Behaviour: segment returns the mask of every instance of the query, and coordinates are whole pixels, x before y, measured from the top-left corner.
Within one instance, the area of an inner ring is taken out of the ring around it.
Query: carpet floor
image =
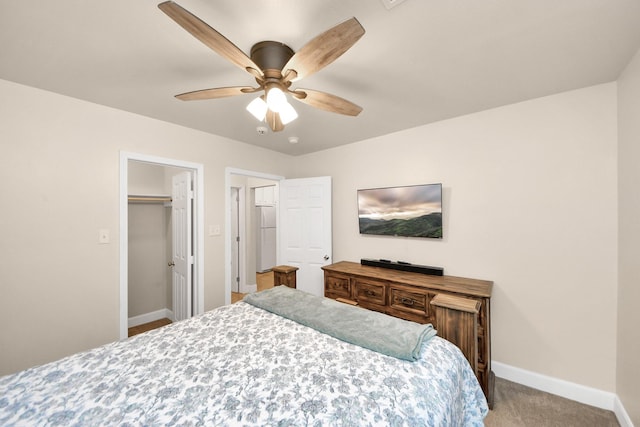
[[[545,427],[619,427],[615,414],[611,411],[596,408],[499,378],[496,377],[494,403],[494,409],[490,411],[485,420],[485,427],[522,427],[526,426]]]

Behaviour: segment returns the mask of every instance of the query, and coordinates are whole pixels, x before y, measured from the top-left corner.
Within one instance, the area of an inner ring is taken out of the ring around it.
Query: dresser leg
[[[493,371],[489,371],[488,380],[487,399],[488,405],[490,410],[492,410],[494,406],[494,399],[495,379],[495,375]]]

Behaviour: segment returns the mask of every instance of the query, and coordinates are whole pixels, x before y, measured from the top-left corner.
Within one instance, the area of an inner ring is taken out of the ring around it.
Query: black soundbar
[[[413,264],[401,261],[396,262],[382,259],[378,260],[370,259],[361,259],[361,265],[378,267],[391,269],[410,272],[414,272],[423,274],[439,276],[443,276],[444,270],[440,267],[436,267]]]

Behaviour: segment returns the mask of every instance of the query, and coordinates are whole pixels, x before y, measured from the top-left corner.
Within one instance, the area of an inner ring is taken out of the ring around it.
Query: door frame
[[[231,246],[232,244],[231,239],[230,191],[232,186],[231,179],[231,175],[239,175],[276,181],[280,181],[286,178],[283,176],[270,174],[254,171],[229,167],[225,167],[225,232],[225,296],[225,305],[231,304]],[[243,269],[246,268],[246,263],[245,254],[241,250],[240,259],[240,264]],[[244,218],[240,218],[240,223],[245,224]],[[278,215],[276,221],[278,226],[279,219]],[[246,231],[244,234],[246,239]]]
[[[229,239],[230,250],[234,246],[232,228],[231,209],[232,205],[237,205],[237,221],[239,244],[237,245],[238,255],[236,268],[238,269],[236,274],[233,269],[231,269],[230,280],[230,285],[233,292],[232,275],[237,274],[238,279],[237,284],[238,292],[241,292],[241,284],[245,284],[245,273],[244,269],[240,268],[243,264],[245,260],[240,258],[244,256],[246,241],[246,230],[244,218],[245,218],[245,208],[246,204],[245,197],[245,186],[236,187],[232,185],[229,190],[236,188],[237,192],[237,201],[235,204],[231,199],[231,194],[229,194],[230,199],[230,203],[228,207],[230,218]],[[232,258],[233,260],[233,255],[231,255],[230,262],[230,266],[233,267]]]
[[[193,228],[192,232],[193,236],[194,259],[195,265],[192,278],[193,290],[193,300],[192,315],[204,313],[204,172],[204,165],[198,163],[124,151],[120,151],[119,192],[120,203],[119,274],[120,305],[119,318],[119,332],[120,340],[128,339],[128,164],[130,160],[154,164],[161,166],[171,166],[190,170],[193,175],[194,189]]]

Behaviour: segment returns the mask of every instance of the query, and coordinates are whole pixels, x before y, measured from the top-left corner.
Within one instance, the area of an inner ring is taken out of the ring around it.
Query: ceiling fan
[[[274,132],[282,131],[285,125],[296,118],[297,114],[286,98],[287,93],[297,100],[316,108],[345,115],[356,116],[362,111],[361,107],[336,95],[309,89],[290,89],[291,84],[320,70],[338,58],[359,40],[365,31],[356,18],[352,18],[331,28],[312,39],[297,52],[282,43],[274,41],[261,41],[252,46],[249,57],[230,41],[217,31],[188,11],[172,1],[165,1],[157,6],[168,16],[203,43],[224,58],[251,74],[257,82],[257,87],[241,86],[223,87],[199,90],[176,95],[178,99],[186,101],[214,99],[258,92],[265,92],[250,103],[247,108],[258,120],[265,120]]]

